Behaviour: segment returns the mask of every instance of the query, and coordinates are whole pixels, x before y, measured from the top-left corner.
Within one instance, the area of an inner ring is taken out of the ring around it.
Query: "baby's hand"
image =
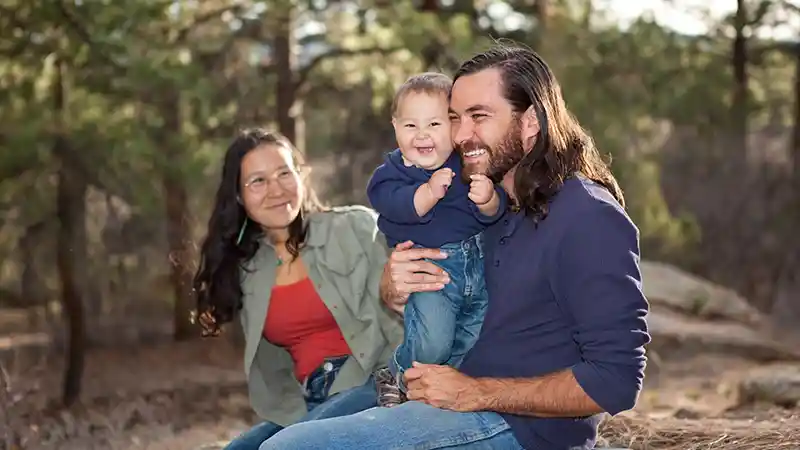
[[[468,197],[478,206],[484,205],[490,202],[496,194],[493,183],[487,176],[480,174],[470,175],[471,182]]]
[[[433,195],[437,200],[443,198],[445,195],[447,190],[450,186],[455,173],[450,168],[442,168],[433,173],[428,182],[430,188]]]

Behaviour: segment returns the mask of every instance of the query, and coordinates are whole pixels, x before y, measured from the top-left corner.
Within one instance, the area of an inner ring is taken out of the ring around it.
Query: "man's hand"
[[[444,197],[453,180],[455,174],[450,168],[442,168],[433,173],[428,182],[433,197],[438,200]]]
[[[407,388],[407,396],[409,400],[417,400],[439,408],[463,412],[481,411],[481,402],[480,383],[475,379],[467,376],[448,366],[425,364],[414,362],[412,367],[405,371],[404,377]]]
[[[414,244],[410,241],[397,244],[386,264],[381,282],[381,297],[390,309],[402,314],[409,295],[414,292],[435,291],[443,289],[445,284],[450,282],[449,275],[437,265],[422,259],[444,259],[448,256],[442,251],[435,249],[412,248]]]
[[[471,180],[470,184],[470,188],[468,196],[476,205],[480,206],[488,204],[492,199],[498,195],[494,188],[494,184],[492,182],[487,176],[480,174],[473,174],[469,176]]]

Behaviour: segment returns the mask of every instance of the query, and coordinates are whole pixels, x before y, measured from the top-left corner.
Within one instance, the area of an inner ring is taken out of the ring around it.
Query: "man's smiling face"
[[[503,95],[502,77],[499,69],[491,68],[472,74],[459,77],[454,84],[451,92],[450,107],[451,132],[455,147],[461,156],[464,167],[462,174],[466,182],[470,174],[484,174],[497,183],[521,160],[525,153],[521,133],[521,123],[519,115],[513,111],[512,106]]]

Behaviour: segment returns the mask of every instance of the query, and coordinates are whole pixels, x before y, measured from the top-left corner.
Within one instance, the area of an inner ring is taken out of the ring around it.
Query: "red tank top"
[[[334,318],[316,291],[311,281],[307,278],[296,283],[273,287],[267,315],[264,326],[264,337],[270,342],[286,349],[290,354],[294,362],[295,376],[301,382],[324,362],[325,357],[349,355],[351,352]]]

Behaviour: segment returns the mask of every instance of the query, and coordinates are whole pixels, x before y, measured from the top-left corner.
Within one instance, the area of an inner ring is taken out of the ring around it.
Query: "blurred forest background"
[[[196,386],[202,375],[191,363],[202,361],[232,374],[231,386],[215,381],[221,399],[241,387],[241,360],[235,343],[200,341],[188,315],[193,306],[190,281],[227,144],[240,127],[266,124],[286,135],[310,156],[318,189],[329,204],[365,203],[364,185],[371,171],[395,144],[388,110],[393,90],[411,73],[428,70],[454,71],[464,59],[501,37],[516,40],[540,51],[560,79],[569,107],[593,134],[601,151],[610,154],[641,235],[644,258],[724,292],[720,305],[735,297],[773,333],[788,333],[800,325],[800,5],[788,0],[663,1],[705,26],[701,34],[684,33],[650,13],[621,22],[625,2],[585,0],[1,0],[0,5],[0,359],[0,429],[6,428],[5,449],[64,441],[110,429],[120,433],[150,420],[165,426],[176,418],[143,417],[137,402],[176,404],[175,385],[155,385],[146,400],[129,400],[122,425],[112,425],[110,408],[125,402],[101,398],[133,392],[122,380],[126,375],[137,388],[186,372],[182,387]],[[680,308],[686,314],[701,313],[710,301],[693,291],[683,296]],[[94,428],[81,429],[77,417],[89,417],[97,409]],[[185,394],[185,401],[212,396],[205,387]],[[139,437],[124,442],[153,449]],[[245,398],[238,411],[251,421]],[[765,359],[793,359],[785,352]],[[73,407],[68,421],[61,406]],[[208,410],[220,420],[218,405]]]

